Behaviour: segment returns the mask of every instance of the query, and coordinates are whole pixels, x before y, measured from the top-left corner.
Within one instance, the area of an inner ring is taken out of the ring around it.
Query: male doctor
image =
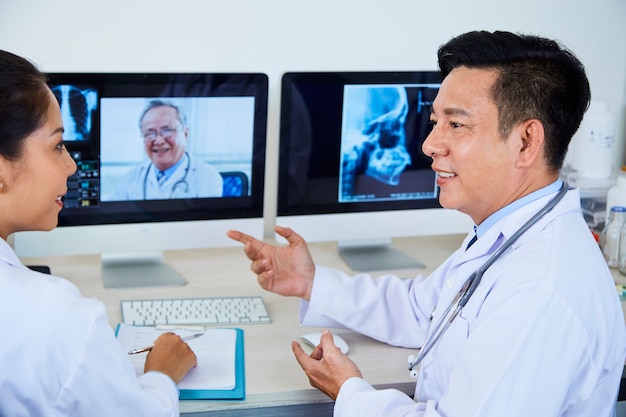
[[[302,297],[301,320],[304,325],[347,328],[394,345],[419,348],[470,276],[521,227],[557,195],[564,197],[495,261],[485,273],[470,300],[416,369],[417,381],[414,399],[394,389],[377,390],[364,380],[356,365],[334,345],[328,330],[309,357],[296,342],[291,343],[295,356],[312,384],[335,400],[334,416],[556,417],[607,417],[613,415],[626,352],[626,336],[623,313],[610,272],[581,214],[579,191],[563,189],[559,174],[570,139],[577,129],[590,100],[590,90],[583,66],[569,51],[549,39],[503,32],[471,32],[456,37],[438,49],[439,65],[445,78],[431,109],[432,131],[423,144],[422,151],[433,158],[442,206],[468,214],[476,225],[461,247],[425,280],[402,280],[393,276],[374,278],[364,274],[351,277],[340,271],[315,265],[303,239],[289,228],[275,228],[290,244],[285,247],[271,246],[235,230],[228,235],[242,243],[263,288],[282,295]]]
[[[222,197],[223,178],[216,169],[204,161],[190,155],[186,150],[188,135],[188,128],[185,117],[180,108],[173,104],[162,100],[151,100],[143,112],[138,122],[146,153],[150,160],[142,165],[132,168],[119,182],[111,198],[113,200],[177,199],[179,198]]]

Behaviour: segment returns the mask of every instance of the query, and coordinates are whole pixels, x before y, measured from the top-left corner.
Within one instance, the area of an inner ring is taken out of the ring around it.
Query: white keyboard
[[[252,296],[248,297],[224,297],[202,298],[163,299],[141,300],[121,300],[122,322],[129,325],[144,326],[169,325],[231,325],[263,323],[270,323],[271,321],[263,300],[261,296]]]

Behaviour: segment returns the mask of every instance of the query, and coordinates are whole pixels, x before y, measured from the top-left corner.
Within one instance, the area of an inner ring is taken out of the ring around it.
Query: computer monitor
[[[394,237],[459,233],[466,233],[473,224],[468,217],[455,211],[443,209],[439,204],[435,173],[431,170],[431,159],[422,154],[421,147],[430,130],[430,111],[441,82],[441,73],[432,71],[410,72],[286,72],[282,78],[277,217],[276,224],[291,227],[309,241],[338,241],[339,253],[353,270],[366,271],[419,268],[424,265],[413,256],[397,251],[391,244]]]
[[[57,228],[50,232],[23,232],[14,234],[13,245],[20,257],[90,254],[101,254],[103,286],[110,288],[174,285],[182,285],[186,281],[164,262],[163,251],[168,250],[230,246],[238,244],[225,236],[228,229],[242,229],[259,238],[263,237],[263,207],[268,91],[268,76],[258,73],[179,73],[175,74],[99,73],[54,73],[50,75],[50,86],[59,101],[65,130],[64,137],[68,150],[77,164],[77,172],[68,181],[68,189]],[[164,183],[160,186],[156,181],[157,166],[164,166],[167,158],[174,158],[175,150],[187,143],[177,166],[164,171]],[[169,121],[151,117],[156,107],[174,114]]]

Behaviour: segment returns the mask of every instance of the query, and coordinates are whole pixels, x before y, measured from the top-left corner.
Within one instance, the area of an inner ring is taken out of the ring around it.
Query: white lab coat
[[[581,214],[579,190],[571,190],[556,207],[527,232],[489,269],[466,307],[420,366],[414,400],[396,390],[376,390],[362,379],[353,377],[344,383],[335,404],[335,417],[354,416],[541,417],[567,416],[572,417],[607,417],[612,415],[626,355],[626,341],[624,317],[611,274]],[[473,234],[467,236],[463,246],[426,279],[403,280],[390,276],[373,279],[365,274],[352,278],[340,271],[317,267],[310,303],[302,302],[301,319],[306,326],[345,327],[394,345],[418,348],[423,342],[429,329],[431,312],[435,311],[434,322],[441,315],[472,272],[482,265],[493,252],[550,199],[553,194],[533,202],[500,220],[468,250],[463,250]],[[405,363],[397,363],[398,372],[407,372]]]
[[[32,271],[23,266],[7,243],[0,239],[0,327],[2,334],[0,345],[0,416],[20,417],[25,416],[87,416],[91,417],[132,416],[179,416],[178,389],[172,379],[159,372],[150,372],[138,378],[125,352],[121,349],[107,320],[106,312],[102,303],[94,299],[83,298],[73,284],[60,278]]]
[[[189,155],[189,165],[185,160],[181,163],[170,177],[160,185],[156,177],[156,170],[153,164],[148,162],[133,168],[119,180],[114,193],[110,199],[116,201],[154,199],[222,197],[223,180],[219,172],[213,167],[201,159]]]

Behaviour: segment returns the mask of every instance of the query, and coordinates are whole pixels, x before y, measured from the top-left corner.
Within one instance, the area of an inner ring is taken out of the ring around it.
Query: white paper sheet
[[[235,360],[237,333],[234,329],[211,328],[203,330],[158,330],[153,327],[139,327],[120,324],[118,329],[117,338],[126,352],[139,348],[151,346],[161,333],[171,331],[183,337],[203,332],[203,335],[187,342],[197,356],[198,366],[191,369],[179,384],[179,389],[202,390],[227,390],[235,388]],[[143,374],[144,366],[147,352],[127,356],[134,366],[138,376]]]

